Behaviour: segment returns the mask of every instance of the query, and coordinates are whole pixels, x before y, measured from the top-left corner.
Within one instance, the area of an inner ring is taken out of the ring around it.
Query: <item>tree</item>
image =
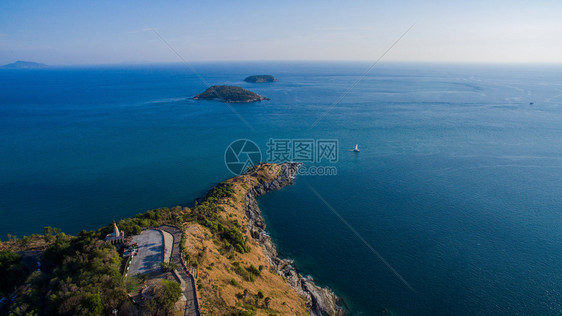
[[[50,242],[54,240],[54,236],[60,233],[61,233],[61,229],[48,226],[47,226],[43,228],[44,230],[44,238],[46,242]]]
[[[269,309],[270,304],[271,300],[271,298],[270,297],[266,297],[264,301],[265,305],[265,308],[268,309]]]
[[[176,269],[178,268],[176,264],[169,262],[162,262],[161,261],[160,266],[165,272],[171,272]]]
[[[63,233],[57,233],[53,238],[52,242],[42,256],[42,270],[36,272],[29,282],[29,288],[13,302],[14,306],[26,307],[25,313],[38,313],[44,315],[64,314],[81,315],[100,315],[107,314],[128,299],[120,269],[121,260],[114,246],[99,239],[95,232],[82,231],[75,237],[67,236]]]
[[[8,250],[4,251],[0,251],[0,269],[6,269],[6,271],[8,267],[14,263],[18,262],[22,257],[22,256],[12,251]]]
[[[182,290],[181,289],[180,284],[175,281],[167,280],[161,280],[159,286],[154,288],[154,298],[159,307],[163,308],[166,311],[170,311],[174,304],[178,301],[182,294]]]
[[[99,292],[88,296],[90,297],[86,299],[84,306],[85,306],[87,310],[89,315],[102,315],[104,309]]]
[[[25,280],[30,271],[20,262],[22,256],[12,251],[6,250],[8,251],[0,251],[0,277],[0,297],[9,295],[7,294],[12,291],[14,286],[19,284]]]

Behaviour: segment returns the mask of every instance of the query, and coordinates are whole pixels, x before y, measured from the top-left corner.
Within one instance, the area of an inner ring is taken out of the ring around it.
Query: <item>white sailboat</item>
[[[355,148],[352,150],[355,152],[360,152],[359,147],[358,149],[358,144],[356,144]]]

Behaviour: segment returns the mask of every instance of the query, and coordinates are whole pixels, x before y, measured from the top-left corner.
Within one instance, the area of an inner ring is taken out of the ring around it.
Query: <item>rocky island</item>
[[[192,99],[197,100],[215,100],[222,101],[228,103],[248,103],[266,100],[271,100],[263,96],[257,94],[251,91],[236,86],[220,85],[212,86],[202,93],[197,95]]]
[[[23,61],[17,61],[13,63],[0,66],[1,68],[20,69],[28,69],[43,68],[48,66],[45,64],[33,62]]]
[[[271,75],[251,75],[253,76],[249,76],[244,79],[245,82],[254,83],[264,83],[275,82],[279,81]]]
[[[338,315],[347,314],[342,301],[331,290],[315,285],[312,279],[299,274],[291,260],[279,258],[275,246],[265,230],[266,225],[257,204],[256,197],[292,184],[300,163],[285,163],[281,164],[262,164],[254,167],[245,174],[227,180],[214,187],[191,207],[158,208],[92,231],[82,231],[76,236],[67,235],[56,229],[45,227],[45,235],[33,235],[0,243],[0,274],[7,277],[0,282],[0,296],[11,298],[2,308],[9,308],[15,315],[34,314],[72,314],[107,315],[117,310],[120,315]],[[145,263],[154,266],[150,272],[132,272],[136,267],[146,267]],[[161,255],[143,252],[160,248],[155,243],[163,243]],[[141,237],[151,235],[155,238],[143,246]]]

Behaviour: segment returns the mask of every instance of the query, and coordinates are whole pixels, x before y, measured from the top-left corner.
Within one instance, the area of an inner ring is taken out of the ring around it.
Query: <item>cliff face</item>
[[[300,165],[299,163],[285,163],[280,165],[281,169],[278,176],[270,182],[263,182],[248,190],[246,197],[246,205],[245,209],[248,220],[248,226],[252,237],[258,241],[263,247],[265,253],[271,264],[276,270],[279,275],[284,276],[295,291],[307,299],[307,305],[312,315],[345,315],[346,311],[342,307],[343,301],[334,294],[331,290],[317,286],[311,278],[307,278],[298,273],[292,260],[279,258],[276,248],[270,237],[266,232],[266,224],[257,203],[256,198],[268,192],[281,189],[286,186],[293,184],[294,177]]]
[[[201,313],[207,315],[228,315],[249,313],[257,315],[343,315],[346,311],[339,306],[343,303],[328,289],[315,285],[312,279],[301,276],[291,260],[279,258],[275,245],[265,231],[266,225],[257,204],[256,197],[292,184],[300,164],[292,163],[282,164],[261,164],[248,173],[226,180],[212,190],[215,194],[209,194],[193,209],[187,211],[186,215],[198,220],[184,223],[182,227],[185,233],[185,253],[197,271],[197,283],[201,306]],[[238,238],[224,239],[229,236]]]

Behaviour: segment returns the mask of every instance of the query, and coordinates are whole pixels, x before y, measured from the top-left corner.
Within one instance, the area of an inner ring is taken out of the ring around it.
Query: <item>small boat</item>
[[[355,148],[352,150],[355,152],[360,152],[359,147],[358,149],[358,144],[356,144]]]

